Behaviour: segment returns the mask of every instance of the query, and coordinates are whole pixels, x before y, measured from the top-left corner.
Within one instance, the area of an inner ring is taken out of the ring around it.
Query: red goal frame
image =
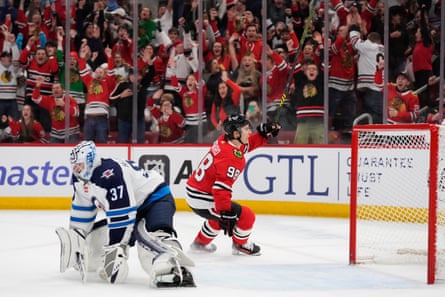
[[[436,241],[437,223],[438,177],[439,145],[440,140],[439,133],[439,126],[428,124],[418,124],[392,125],[377,124],[373,125],[355,125],[352,132],[351,151],[351,181],[350,210],[349,264],[357,264],[357,201],[358,197],[359,149],[359,138],[361,133],[376,131],[405,131],[416,130],[429,131],[430,136],[429,161],[430,166],[429,171],[428,215],[427,256],[427,284],[433,284],[436,279]]]

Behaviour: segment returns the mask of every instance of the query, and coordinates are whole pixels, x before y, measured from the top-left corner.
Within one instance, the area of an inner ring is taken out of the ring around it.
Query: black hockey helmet
[[[237,113],[229,115],[224,121],[223,124],[223,128],[226,134],[231,140],[233,137],[233,131],[238,131],[241,135],[241,133],[240,129],[246,125],[250,125],[250,123],[243,114]]]

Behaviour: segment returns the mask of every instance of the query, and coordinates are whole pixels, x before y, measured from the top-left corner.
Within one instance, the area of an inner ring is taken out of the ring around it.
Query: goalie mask
[[[241,136],[241,128],[247,125],[250,125],[250,123],[243,114],[231,114],[224,120],[223,124],[223,128],[226,134],[229,139],[234,139],[233,134],[237,130]]]
[[[90,179],[94,170],[100,163],[100,159],[97,155],[96,151],[96,147],[93,141],[81,141],[71,152],[70,157],[70,161],[72,165],[73,169],[73,173],[76,177],[86,181]],[[76,164],[83,164],[83,168],[79,171],[75,170]]]

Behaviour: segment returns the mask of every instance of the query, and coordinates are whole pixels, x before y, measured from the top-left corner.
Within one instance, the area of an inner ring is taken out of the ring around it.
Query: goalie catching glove
[[[263,138],[268,138],[271,134],[274,138],[275,137],[278,135],[281,128],[281,127],[278,123],[272,122],[270,123],[261,123],[261,124],[257,126],[257,130],[261,136],[265,137]]]
[[[239,218],[241,213],[241,208],[240,204],[232,203],[232,209],[228,211],[220,211],[220,217],[219,224],[220,228],[224,231],[224,235],[231,237],[233,234],[234,229]]]

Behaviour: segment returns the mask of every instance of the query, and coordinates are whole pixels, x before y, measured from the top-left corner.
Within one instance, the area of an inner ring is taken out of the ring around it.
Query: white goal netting
[[[429,270],[433,269],[433,280],[445,279],[445,184],[443,180],[445,176],[445,129],[441,127],[428,125],[414,125],[410,127],[396,125],[381,127],[375,126],[360,126],[353,134],[352,165],[356,167],[351,170],[353,174],[351,188],[351,223],[352,227],[351,244],[351,252],[354,263],[416,264],[423,265]]]

